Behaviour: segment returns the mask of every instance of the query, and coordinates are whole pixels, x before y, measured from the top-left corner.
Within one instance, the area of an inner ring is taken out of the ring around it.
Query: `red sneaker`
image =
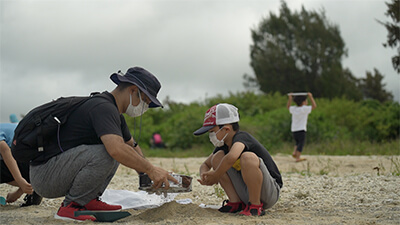
[[[74,212],[77,211],[85,210],[86,209],[82,206],[81,206],[74,202],[72,202],[67,206],[63,206],[63,203],[62,205],[57,212],[54,217],[55,219],[70,220],[76,220],[83,221],[88,220],[95,221],[96,219],[95,217],[87,215],[81,215],[76,217],[74,216]]]
[[[240,201],[241,202],[231,202],[228,200],[224,200],[221,208],[217,209],[221,212],[226,213],[235,213],[240,211],[244,209],[245,208],[245,204],[244,203]]]
[[[101,198],[96,198],[92,200],[89,203],[84,206],[87,209],[85,210],[94,211],[118,211],[122,209],[123,208],[119,205],[111,205],[104,202],[99,199]]]
[[[261,216],[265,215],[265,211],[263,207],[263,205],[262,201],[260,205],[254,205],[249,202],[245,209],[241,212],[240,211],[239,215],[252,216]]]

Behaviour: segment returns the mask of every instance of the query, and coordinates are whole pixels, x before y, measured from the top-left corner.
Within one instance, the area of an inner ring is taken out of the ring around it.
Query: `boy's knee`
[[[240,158],[241,167],[252,166],[259,166],[260,161],[258,156],[255,153],[251,152],[243,152]]]

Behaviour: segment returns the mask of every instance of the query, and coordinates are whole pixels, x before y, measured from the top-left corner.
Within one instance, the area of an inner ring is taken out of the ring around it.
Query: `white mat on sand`
[[[167,195],[161,194],[162,195],[152,194],[148,194],[147,192],[143,191],[134,192],[126,190],[114,190],[106,189],[102,196],[101,195],[101,200],[109,204],[121,205],[123,209],[140,209],[155,208],[160,206],[166,203],[173,201],[178,194],[176,193],[168,193]],[[187,204],[192,203],[192,199],[183,199],[181,200],[177,200],[178,203],[183,204]]]

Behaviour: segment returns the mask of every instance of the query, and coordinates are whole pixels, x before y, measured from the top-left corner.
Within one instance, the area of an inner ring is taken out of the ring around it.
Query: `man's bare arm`
[[[178,183],[176,179],[171,176],[167,171],[159,167],[154,166],[147,160],[143,157],[129,145],[125,143],[122,137],[117,135],[111,134],[101,136],[101,139],[106,149],[110,156],[122,164],[137,171],[144,172],[148,174],[150,178],[153,182],[155,188],[160,188],[164,182],[165,188],[169,188],[169,184],[168,180]]]

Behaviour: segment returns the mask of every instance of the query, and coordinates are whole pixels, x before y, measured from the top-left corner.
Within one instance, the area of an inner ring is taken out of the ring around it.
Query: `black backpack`
[[[33,164],[40,164],[45,162],[52,157],[63,152],[60,144],[59,135],[60,127],[65,124],[70,114],[81,105],[93,96],[99,93],[91,93],[91,96],[82,96],[62,97],[32,109],[19,123],[14,132],[14,137],[11,148],[12,154],[16,161],[25,163],[30,162]]]

